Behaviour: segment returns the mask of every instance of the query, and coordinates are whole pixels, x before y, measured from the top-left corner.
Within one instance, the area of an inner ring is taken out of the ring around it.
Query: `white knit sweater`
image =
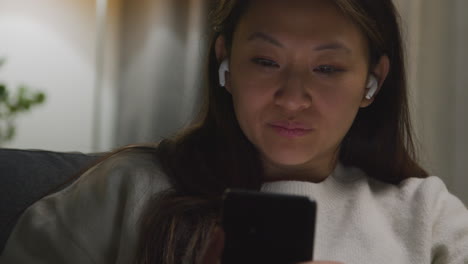
[[[397,186],[384,183],[367,177],[360,169],[348,168],[338,165],[330,177],[318,184],[308,182],[286,181],[267,183],[263,185],[262,191],[306,195],[317,201],[317,219],[314,255],[316,260],[332,260],[350,264],[376,263],[383,264],[423,263],[444,264],[468,263],[468,211],[460,200],[448,192],[442,181],[436,177],[430,177],[426,179],[409,178]]]
[[[314,254],[317,260],[333,260],[351,264],[403,264],[407,263],[422,264],[468,264],[468,211],[461,201],[449,193],[440,179],[434,176],[424,179],[410,178],[397,186],[383,183],[367,177],[361,170],[338,165],[334,172],[324,182],[316,183],[292,181],[281,181],[265,183],[261,191],[306,195],[316,200],[318,208]],[[152,157],[145,152],[133,150],[116,155],[90,170],[67,189],[38,201],[23,214],[8,241],[4,252],[0,257],[0,264],[42,263],[46,264],[65,263],[131,263],[134,258],[138,226],[137,222],[145,204],[152,195],[170,187],[168,180]]]

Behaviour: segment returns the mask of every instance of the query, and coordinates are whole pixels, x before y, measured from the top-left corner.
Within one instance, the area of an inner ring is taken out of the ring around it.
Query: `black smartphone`
[[[225,234],[225,245],[222,260],[222,264],[241,264],[252,263],[259,264],[268,263],[287,264],[313,260],[313,252],[316,212],[316,202],[304,196],[289,195],[232,189],[226,191],[223,198],[222,223]]]

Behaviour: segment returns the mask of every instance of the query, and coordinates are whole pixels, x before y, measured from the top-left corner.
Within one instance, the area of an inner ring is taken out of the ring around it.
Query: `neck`
[[[264,182],[279,181],[285,180],[304,181],[310,182],[317,183],[321,182],[328,178],[335,168],[337,163],[337,159],[333,159],[328,161],[325,161],[320,164],[313,164],[309,163],[297,165],[285,165],[277,164],[273,162],[264,160],[264,169],[265,175]]]

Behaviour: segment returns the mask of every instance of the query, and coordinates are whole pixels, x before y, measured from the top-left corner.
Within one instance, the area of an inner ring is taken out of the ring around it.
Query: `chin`
[[[292,153],[288,152],[290,153],[274,153],[276,154],[269,153],[265,154],[268,160],[275,164],[285,166],[294,166],[301,165],[306,163],[312,159],[312,155],[306,155],[302,153]]]

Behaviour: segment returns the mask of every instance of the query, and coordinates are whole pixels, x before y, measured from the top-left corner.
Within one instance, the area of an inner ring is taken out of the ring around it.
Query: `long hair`
[[[391,0],[380,1],[366,0],[336,0],[337,5],[354,21],[358,24],[368,39],[370,50],[370,67],[374,66],[382,55],[388,55],[390,62],[390,70],[387,77],[374,101],[369,107],[360,109],[352,126],[345,137],[341,145],[340,160],[344,165],[359,167],[370,176],[385,182],[396,184],[409,177],[427,177],[427,172],[418,165],[414,144],[408,105],[408,96],[405,63],[405,56],[403,47],[398,13]]]
[[[226,188],[233,187],[256,190],[260,189],[263,176],[263,168],[257,151],[242,132],[236,119],[231,95],[224,89],[219,87],[217,73],[219,65],[215,52],[215,41],[221,35],[225,37],[228,53],[230,53],[234,32],[239,21],[247,9],[250,1],[238,0],[219,0],[212,3],[210,17],[209,51],[206,66],[204,101],[199,116],[191,127],[160,143],[156,151],[156,156],[173,187],[166,192],[157,195],[148,203],[144,213],[141,217],[140,238],[137,254],[137,263],[162,263],[166,264],[187,263],[195,263],[207,239],[207,235],[218,222],[221,195]],[[371,68],[384,53],[389,57],[391,66],[389,74],[373,104],[367,108],[359,110],[354,123],[342,142],[339,159],[343,164],[360,168],[372,177],[388,183],[396,184],[409,177],[426,177],[427,173],[416,164],[408,108],[404,56],[397,12],[391,0],[335,0],[334,3],[359,26],[368,39],[370,50]]]

